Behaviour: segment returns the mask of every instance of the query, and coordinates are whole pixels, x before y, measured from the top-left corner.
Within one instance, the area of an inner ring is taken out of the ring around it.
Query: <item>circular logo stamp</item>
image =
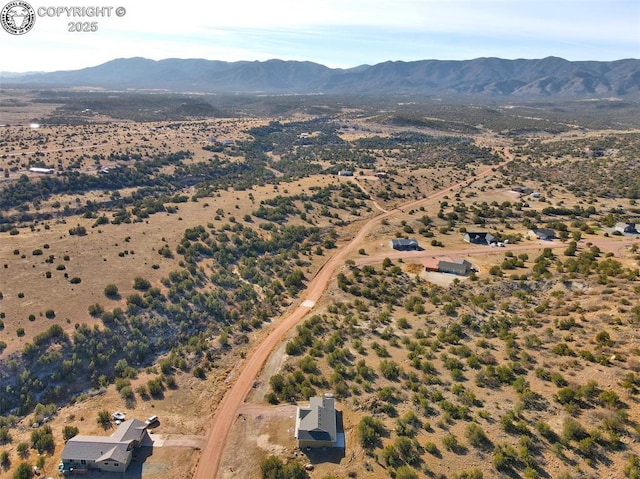
[[[33,27],[35,23],[36,15],[34,10],[30,4],[21,0],[16,0],[10,2],[3,7],[0,13],[0,23],[6,32],[15,35],[21,35],[30,31]]]

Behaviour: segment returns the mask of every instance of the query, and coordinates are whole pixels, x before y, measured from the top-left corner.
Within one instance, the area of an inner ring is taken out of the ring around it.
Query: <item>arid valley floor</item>
[[[287,477],[334,478],[640,478],[640,282],[640,233],[624,226],[640,224],[640,119],[637,108],[622,101],[478,105],[451,102],[312,98],[228,99],[209,117],[174,107],[178,100],[155,95],[152,105],[129,93],[42,93],[15,90],[0,94],[0,477],[13,477],[23,462],[55,477],[65,441],[72,433],[110,435],[116,427],[107,417],[120,410],[129,418],[160,417],[150,434],[154,447],[139,447],[126,474],[90,472],[95,478],[258,478],[270,459]],[[294,437],[296,407],[328,392],[336,399],[345,439],[345,449],[300,449]],[[426,270],[444,259],[467,260],[471,267],[465,276]],[[390,239],[417,239],[418,250],[394,251]],[[492,234],[494,244],[475,244],[464,236],[477,232]],[[128,107],[120,116],[100,107],[115,98]],[[536,230],[550,230],[553,238],[541,240]],[[231,429],[215,429],[224,414]]]

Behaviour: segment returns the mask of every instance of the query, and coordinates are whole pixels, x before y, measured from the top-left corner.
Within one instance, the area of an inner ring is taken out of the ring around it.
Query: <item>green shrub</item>
[[[133,284],[133,288],[140,291],[146,291],[150,289],[151,287],[151,283],[147,280],[141,277],[136,277],[134,280]]]
[[[105,286],[104,291],[104,295],[108,298],[113,299],[117,299],[119,296],[119,292],[118,287],[114,284],[109,284]]]
[[[73,426],[66,425],[63,429],[62,434],[63,435],[63,439],[65,442],[79,433],[79,429],[77,427]]]

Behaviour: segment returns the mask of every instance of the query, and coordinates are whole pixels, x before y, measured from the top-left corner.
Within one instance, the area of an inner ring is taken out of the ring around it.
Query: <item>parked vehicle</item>
[[[154,416],[150,416],[145,422],[146,425],[150,425],[153,424],[158,421],[158,416],[156,415],[152,415]]]

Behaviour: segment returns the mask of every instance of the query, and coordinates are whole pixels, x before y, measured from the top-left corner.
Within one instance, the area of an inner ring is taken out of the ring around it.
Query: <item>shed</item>
[[[51,174],[55,173],[55,169],[51,168],[32,167],[28,169],[30,170],[29,171],[33,173],[44,174]]]

